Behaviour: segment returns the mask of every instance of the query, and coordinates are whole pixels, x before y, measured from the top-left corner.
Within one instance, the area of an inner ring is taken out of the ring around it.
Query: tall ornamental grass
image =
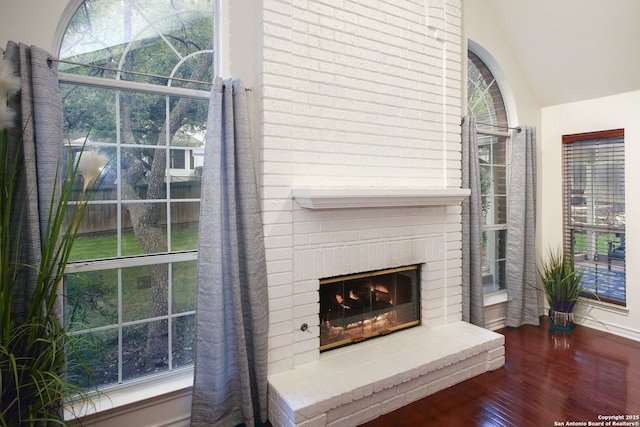
[[[80,200],[72,200],[72,189],[78,173],[78,162],[74,162],[70,149],[67,155],[67,167],[54,177],[54,188],[60,190],[47,207],[48,217],[41,244],[40,260],[35,265],[25,264],[20,258],[22,240],[20,219],[24,217],[26,205],[17,194],[25,189],[18,188],[21,168],[36,166],[21,164],[22,140],[18,145],[15,154],[9,145],[7,129],[13,124],[13,113],[7,105],[8,99],[19,90],[19,81],[12,73],[8,62],[0,59],[0,371],[0,426],[7,426],[65,425],[63,409],[65,399],[76,393],[83,394],[74,380],[74,375],[90,375],[56,312],[66,265],[82,218],[85,212],[90,191],[83,192]],[[28,287],[27,304],[17,300],[16,285]],[[23,283],[27,272],[32,272],[33,283]],[[67,363],[67,356],[71,351],[76,353],[72,359],[81,362]],[[53,145],[63,141],[51,141]]]

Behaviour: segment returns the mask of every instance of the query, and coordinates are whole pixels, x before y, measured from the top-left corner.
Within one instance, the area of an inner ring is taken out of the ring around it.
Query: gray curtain
[[[62,102],[58,80],[56,62],[51,60],[52,56],[44,50],[9,41],[4,56],[12,65],[21,82],[20,94],[10,100],[9,105],[16,113],[16,122],[13,128],[9,129],[9,149],[13,158],[19,156],[19,178],[16,190],[16,199],[26,202],[14,215],[13,223],[15,228],[20,227],[20,258],[25,265],[38,265],[40,260],[41,242],[46,227],[48,212],[54,190],[54,179],[59,163],[63,139],[63,115]],[[36,269],[26,268],[16,289],[16,313],[24,312],[36,274]],[[62,301],[58,301],[57,315],[61,316]]]
[[[513,131],[510,182],[510,193],[508,199],[508,215],[506,271],[506,277],[508,294],[506,323],[507,327],[518,327],[524,324],[539,325],[538,293],[535,287],[536,279],[535,229],[536,225],[536,127],[522,126]]]
[[[482,280],[482,216],[479,159],[475,117],[465,116],[462,123],[462,188],[471,190],[471,194],[462,203],[462,316],[464,321],[483,327],[485,323],[484,312],[484,296]]]
[[[203,172],[199,238],[198,284],[196,323],[196,353],[191,422],[191,426],[233,426],[243,423],[248,427],[267,420],[267,361],[268,305],[266,266],[261,216],[254,171],[245,89],[241,81],[217,78],[213,87],[208,119]]]

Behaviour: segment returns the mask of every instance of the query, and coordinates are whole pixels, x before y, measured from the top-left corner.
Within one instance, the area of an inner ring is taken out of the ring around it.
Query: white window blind
[[[564,225],[564,248],[565,254],[572,256],[575,264],[583,271],[582,283],[595,293],[600,300],[624,305],[626,300],[625,259],[626,246],[625,237],[625,171],[624,129],[613,130],[563,136],[563,203]]]

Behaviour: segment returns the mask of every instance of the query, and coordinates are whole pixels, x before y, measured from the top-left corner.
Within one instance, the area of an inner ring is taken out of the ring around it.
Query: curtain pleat
[[[529,126],[523,126],[513,131],[512,140],[511,171],[510,178],[510,193],[508,199],[508,215],[506,271],[506,278],[508,294],[506,322],[507,327],[518,327],[526,324],[539,325],[538,291],[535,286],[536,282],[536,255],[535,251],[536,205],[536,128]]]
[[[196,323],[196,353],[191,422],[191,426],[233,426],[243,423],[248,427],[267,420],[267,361],[268,305],[266,265],[261,215],[254,170],[245,89],[241,81],[217,78],[213,87],[208,119],[203,172],[199,238],[198,285]]]
[[[480,175],[478,147],[475,118],[468,116],[464,116],[462,126],[462,188],[471,190],[471,194],[462,202],[462,314],[463,320],[479,326],[484,327],[485,322],[484,313],[484,295],[482,281],[482,221]]]
[[[15,73],[21,78],[20,95],[10,100],[10,106],[16,113],[16,125],[9,129],[9,148],[14,157],[19,155],[19,173],[15,191],[18,209],[13,214],[12,223],[21,239],[19,260],[25,265],[39,265],[41,254],[41,242],[45,232],[48,218],[48,211],[54,192],[54,182],[62,151],[63,134],[63,108],[55,61],[51,61],[52,56],[43,49],[9,41],[3,58],[11,63]],[[34,268],[25,268],[17,283],[15,297],[17,314],[23,313],[33,289],[37,272]],[[59,299],[55,313],[60,319],[62,315],[62,301]]]

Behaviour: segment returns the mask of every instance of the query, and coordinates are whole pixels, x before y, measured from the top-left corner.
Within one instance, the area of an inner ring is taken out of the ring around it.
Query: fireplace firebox
[[[413,265],[344,276],[320,279],[320,352],[362,341],[366,339],[383,335],[420,324],[420,270],[418,265]]]

